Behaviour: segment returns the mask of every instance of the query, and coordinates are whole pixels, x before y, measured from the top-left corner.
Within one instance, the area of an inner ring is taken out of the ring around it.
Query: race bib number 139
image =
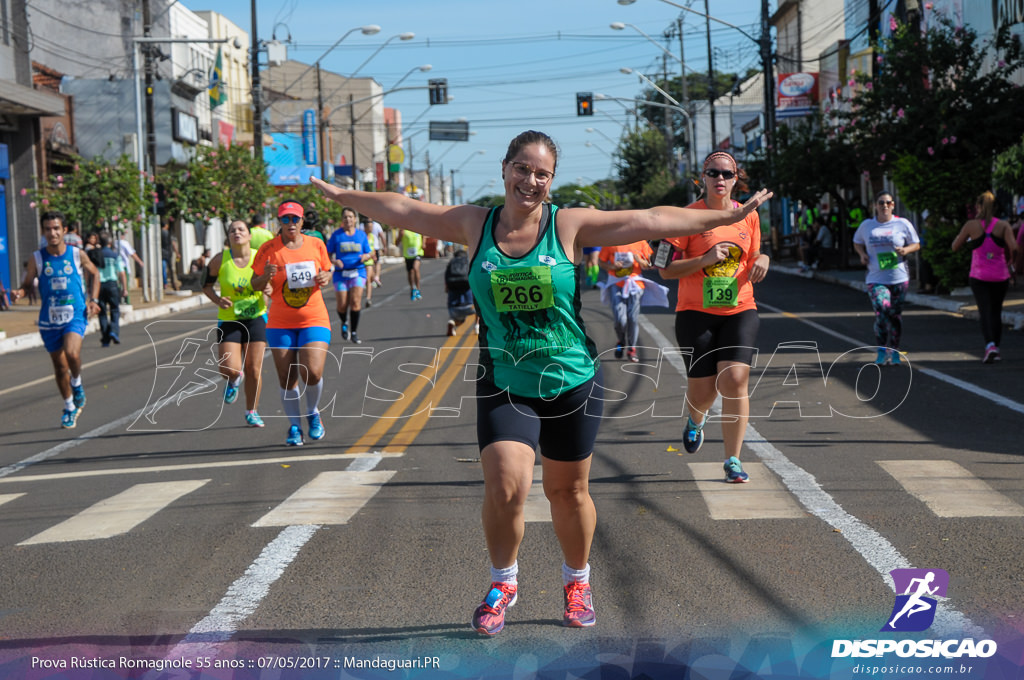
[[[703,304],[704,308],[715,307],[736,307],[738,303],[738,284],[737,279],[730,277],[705,277],[703,284]]]

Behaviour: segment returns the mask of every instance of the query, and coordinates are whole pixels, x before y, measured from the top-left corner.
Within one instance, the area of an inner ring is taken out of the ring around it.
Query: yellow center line
[[[447,368],[437,381],[433,388],[420,403],[418,411],[408,419],[383,450],[384,453],[394,453],[403,451],[413,442],[430,418],[430,404],[442,398],[465,365],[467,358],[474,348],[476,343],[467,341],[456,353],[453,361],[449,363]],[[476,337],[467,333],[468,337],[472,339]]]
[[[466,355],[475,343],[469,341],[475,337],[472,333],[468,333],[461,339],[467,345],[457,352],[452,351],[461,340],[457,336],[449,337],[441,347],[439,364],[428,366],[413,380],[404,393],[404,398],[395,402],[368,428],[367,432],[352,444],[346,452],[351,454],[369,451],[378,444],[406,410],[408,406],[415,400],[427,385],[431,384],[430,378],[440,372],[447,362],[448,368],[442,379],[443,380],[452,366],[460,366],[464,363]],[[433,388],[418,406],[419,410],[426,410],[429,416],[429,410],[423,408],[424,404],[429,404],[432,398]],[[469,316],[463,326],[466,327],[475,322],[475,317]],[[451,360],[457,355],[460,359],[453,364]],[[451,384],[450,378],[446,386]]]

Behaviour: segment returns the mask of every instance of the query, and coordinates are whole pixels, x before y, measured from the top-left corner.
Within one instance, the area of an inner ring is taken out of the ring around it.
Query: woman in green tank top
[[[737,222],[772,196],[767,190],[756,193],[746,204],[730,210],[694,210],[671,206],[613,212],[576,208],[560,210],[546,202],[555,176],[558,151],[554,142],[545,134],[529,130],[513,139],[501,164],[506,200],[501,208],[489,209],[473,205],[443,206],[417,201],[399,194],[350,191],[313,179],[313,183],[329,198],[382,222],[445,241],[469,244],[472,255],[470,278],[480,324],[481,362],[487,372],[478,383],[477,430],[484,481],[483,526],[491,562],[491,586],[472,616],[473,629],[490,636],[503,629],[506,609],[517,600],[517,557],[524,530],[524,506],[532,483],[535,452],[540,447],[544,492],[550,503],[553,526],[563,551],[563,625],[587,627],[596,623],[589,582],[589,556],[597,515],[587,486],[601,408],[599,376],[594,345],[587,337],[580,314],[580,293],[574,266],[582,260],[582,247],[629,244],[641,240],[689,235]]]
[[[267,309],[262,290],[254,290],[251,285],[254,274],[252,266],[257,251],[251,248],[250,226],[245,221],[237,220],[230,223],[227,232],[229,249],[216,254],[208,263],[203,292],[218,307],[218,329],[221,335],[219,371],[226,379],[224,402],[230,404],[237,399],[240,384],[244,377],[246,405],[245,420],[250,427],[263,427],[264,423],[257,412],[260,390],[262,366],[266,342],[265,326]],[[219,283],[219,293],[213,286]]]

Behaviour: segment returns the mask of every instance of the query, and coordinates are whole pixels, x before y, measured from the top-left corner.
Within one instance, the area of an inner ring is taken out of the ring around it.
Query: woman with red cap
[[[253,263],[254,278],[251,283],[253,290],[261,290],[269,283],[272,289],[266,329],[267,343],[271,350],[278,375],[283,407],[290,423],[286,444],[290,446],[303,445],[301,396],[303,390],[307,396],[305,413],[310,439],[323,439],[325,432],[317,406],[323,390],[322,376],[331,335],[329,314],[320,288],[330,284],[332,267],[325,244],[317,238],[302,235],[304,208],[296,201],[284,201],[278,208],[279,235],[260,247]],[[300,375],[304,378],[304,390],[297,389]]]

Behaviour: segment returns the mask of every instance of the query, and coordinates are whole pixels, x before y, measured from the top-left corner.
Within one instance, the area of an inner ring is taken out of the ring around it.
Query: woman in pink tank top
[[[972,252],[969,282],[977,303],[983,337],[986,344],[983,356],[983,363],[992,363],[1000,360],[999,346],[1002,329],[1002,308],[1012,274],[1009,263],[1013,261],[1016,245],[1012,229],[1006,221],[993,217],[995,198],[992,192],[987,191],[979,196],[976,206],[977,217],[966,222],[952,244],[952,250],[956,251],[966,245]]]

